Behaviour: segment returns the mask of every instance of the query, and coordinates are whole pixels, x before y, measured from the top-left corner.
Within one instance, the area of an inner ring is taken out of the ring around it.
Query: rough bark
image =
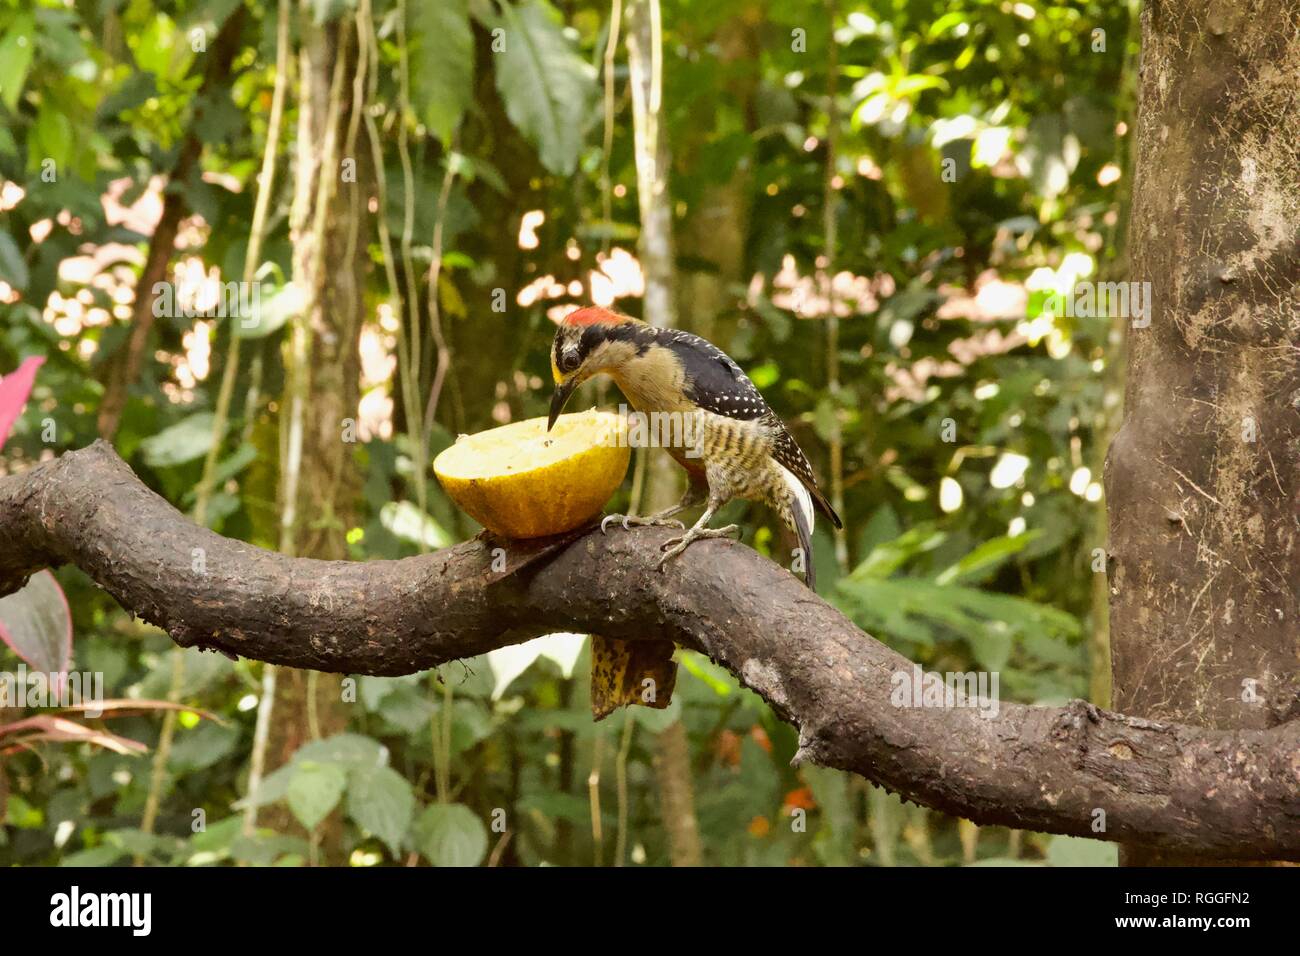
[[[374,193],[364,158],[371,154],[368,146],[359,141],[355,156],[345,155],[356,57],[356,42],[345,20],[329,28],[311,27],[312,10],[305,8],[301,18],[303,37],[299,59],[300,79],[295,180],[293,279],[311,308],[302,321],[308,340],[304,374],[306,402],[302,442],[302,482],[297,506],[296,551],[304,556],[337,559],[347,556],[346,531],[355,524],[362,480],[352,462],[355,446],[355,422],[360,395],[359,335],[365,312],[364,285],[368,265],[367,243],[375,228],[366,204]],[[333,117],[330,112],[330,97],[337,58],[346,59],[340,101]],[[334,165],[325,168],[321,143],[325,143],[333,121]],[[341,165],[345,159],[355,160],[357,176],[344,180]],[[313,225],[322,216],[319,236]]]
[[[655,736],[654,762],[658,784],[660,813],[664,829],[667,834],[672,865],[678,867],[695,867],[703,864],[703,850],[695,808],[690,759],[689,737],[683,721],[675,720]]]
[[[638,251],[645,277],[644,318],[653,324],[665,327],[676,326],[676,304],[674,298],[675,266],[672,231],[672,210],[668,174],[670,158],[662,108],[662,51],[658,42],[659,12],[656,0],[631,0],[627,7],[627,40],[629,80],[633,110],[640,231],[638,239]]]
[[[669,169],[671,161],[663,107],[662,21],[659,0],[630,0],[627,9],[628,80],[633,113],[635,163],[640,227],[637,248],[645,278],[643,318],[656,327],[677,327],[675,294],[676,276]],[[655,736],[655,765],[661,810],[669,838],[669,856],[673,866],[698,866],[703,853],[694,811],[693,784],[688,768],[686,732],[679,719]],[[640,504],[647,513],[661,512],[678,500],[682,485],[680,470],[665,453],[654,453],[647,461],[645,489]],[[671,642],[659,641],[649,656],[669,662],[674,652]],[[593,636],[592,661],[609,656],[606,636]],[[664,667],[642,672],[640,679],[661,677]],[[659,686],[660,706],[671,694],[671,687]],[[675,684],[676,664],[666,663],[666,670]]]
[[[139,481],[106,443],[99,442],[0,481],[0,594],[10,593],[41,567],[74,563],[132,612],[163,628],[182,646],[204,646],[277,664],[356,674],[405,675],[554,630],[596,631],[629,640],[668,637],[724,666],[800,729],[799,758],[853,772],[934,808],[980,823],[1078,835],[1241,859],[1300,858],[1300,720],[1265,729],[1207,729],[1101,711],[1079,701],[1060,709],[1003,703],[993,718],[967,707],[895,707],[891,702],[895,674],[910,672],[913,664],[867,636],[785,570],[735,541],[700,541],[662,572],[654,570],[667,529],[643,529],[611,536],[588,528],[562,539],[527,543],[475,539],[433,554],[396,561],[340,562],[282,556],[195,526]],[[506,571],[493,572],[493,546],[507,548]],[[1091,830],[1098,808],[1106,810],[1105,832]],[[198,553],[205,557],[205,572],[193,571]]]
[[[345,532],[356,524],[361,477],[352,463],[360,377],[358,339],[362,321],[367,237],[373,232],[366,204],[367,180],[362,176],[343,177],[343,160],[352,160],[359,171],[370,149],[359,143],[353,156],[346,154],[357,46],[350,21],[343,17],[328,26],[316,25],[311,5],[303,3],[299,12],[299,87],[292,218],[293,281],[307,304],[305,313],[294,320],[286,362],[286,393],[281,403],[289,443],[300,443],[301,457],[294,474],[301,480],[283,482],[281,545],[309,558],[340,559],[347,555]],[[303,670],[286,670],[276,675],[274,709],[268,737],[268,766],[285,765],[306,741],[340,732],[347,723],[339,676],[314,677]],[[342,836],[341,815],[333,814],[319,835],[327,858],[338,858]],[[268,807],[262,812],[277,831],[298,829],[293,816],[283,807]]]
[[[1145,5],[1132,229],[1130,233],[1131,279],[1152,284],[1150,324],[1129,329],[1130,369],[1124,422],[1110,450],[1107,472],[1111,551],[1110,574],[1115,706],[1134,715],[1223,729],[1276,727],[1300,714],[1300,360],[1297,282],[1300,277],[1300,122],[1295,79],[1300,70],[1300,7],[1292,0],[1229,3],[1222,0],[1161,0]],[[1128,863],[1193,862],[1185,858],[1135,852]]]

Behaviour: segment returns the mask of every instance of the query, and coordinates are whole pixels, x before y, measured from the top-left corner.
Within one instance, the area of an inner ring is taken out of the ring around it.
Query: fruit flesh
[[[515,423],[463,438],[440,454],[434,463],[434,470],[450,497],[489,531],[511,538],[527,538],[558,534],[579,527],[597,515],[624,477],[631,452],[619,438],[623,424],[616,414],[590,411],[561,416],[548,434],[545,417]]]
[[[603,439],[616,437],[617,416],[608,413],[585,412],[561,416],[548,434],[545,418],[535,418],[494,428],[460,440],[438,456],[438,474],[459,479],[486,479],[543,470],[589,449]]]

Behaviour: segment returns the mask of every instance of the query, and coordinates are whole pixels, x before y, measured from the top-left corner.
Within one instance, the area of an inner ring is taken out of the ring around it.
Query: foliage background
[[[1135,44],[1131,4],[1092,2],[663,0],[663,108],[680,324],[708,336],[741,362],[829,482],[837,442],[847,530],[841,567],[832,538],[818,530],[820,591],[865,628],[931,670],[996,670],[1008,700],[1107,699],[1105,595],[1092,550],[1103,546],[1099,472],[1122,374],[1113,319],[1043,315],[1045,297],[1081,278],[1120,279]],[[171,698],[222,718],[180,715],[164,771],[154,783],[149,758],[78,744],[4,753],[0,859],[7,863],[207,863],[666,864],[672,857],[660,800],[666,781],[659,736],[680,720],[703,861],[716,864],[880,865],[990,862],[1114,862],[1105,845],[976,827],[931,813],[834,771],[789,767],[796,735],[727,673],[689,652],[669,711],[634,710],[591,723],[584,641],[559,637],[403,679],[359,678],[343,685],[342,731],[310,739],[262,782],[258,828],[242,832],[263,665],[186,651],[179,673],[166,635],[132,620],[73,568],[58,572],[73,611],[76,669],[103,672],[109,697]],[[611,103],[602,90],[612,8],[596,3],[311,0],[291,5],[291,44],[311,25],[345,32],[368,13],[380,58],[366,102],[377,127],[388,204],[379,210],[376,167],[363,155],[352,189],[371,204],[357,440],[346,448],[359,492],[343,533],[351,559],[394,558],[471,537],[478,529],[441,495],[402,399],[403,377],[426,395],[438,349],[430,322],[409,324],[429,309],[429,265],[438,263],[434,304],[451,362],[431,434],[431,454],[459,434],[546,413],[549,339],[563,308],[617,291],[617,308],[639,315],[637,170],[625,50],[616,46]],[[33,354],[49,358],[0,463],[4,472],[91,442],[113,369],[126,350],[141,267],[166,194],[180,194],[186,211],[169,265],[173,282],[241,278],[276,76],[276,6],[228,0],[0,3],[0,374]],[[261,323],[241,343],[228,426],[213,430],[218,384],[231,356],[231,321],[177,310],[156,320],[113,441],[141,477],[178,507],[192,510],[209,451],[219,464],[205,519],[216,531],[272,548],[279,544],[282,409],[292,367],[291,218],[297,104],[291,87],[258,274],[264,289]],[[766,510],[736,502],[724,514],[761,553],[780,551],[778,529]],[[115,732],[157,748],[162,718],[151,714],[114,721]],[[227,75],[205,80],[223,27],[235,40]],[[424,346],[422,368],[399,361],[399,334]],[[155,826],[141,827],[151,785],[160,803]],[[617,404],[615,391],[588,387],[588,403]],[[318,512],[301,516],[308,529],[339,519]],[[199,158],[177,177],[189,139]],[[633,507],[631,481],[610,508]],[[827,387],[832,347],[839,388]]]

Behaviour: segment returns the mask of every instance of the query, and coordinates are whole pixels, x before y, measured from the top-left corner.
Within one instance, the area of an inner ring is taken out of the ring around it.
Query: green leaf
[[[277,769],[262,779],[256,791],[250,793],[232,805],[232,809],[242,811],[250,807],[261,807],[284,798],[297,768],[291,763]]]
[[[205,856],[210,860],[223,859],[229,856],[233,845],[239,838],[242,830],[243,818],[239,815],[232,815],[221,820],[208,823],[205,829],[194,833],[189,839],[189,855],[186,859],[187,864],[194,865],[197,857]]]
[[[123,80],[120,86],[106,97],[100,104],[98,110],[98,118],[102,119],[115,117],[127,110],[136,108],[158,94],[155,76],[151,73],[131,73]]]
[[[322,740],[312,741],[301,747],[295,754],[295,760],[336,763],[351,768],[366,769],[384,767],[388,761],[388,749],[371,738],[355,734],[343,733]]]
[[[1058,835],[1051,838],[1046,854],[1046,860],[1049,865],[1055,867],[1118,867],[1118,844],[1081,838]]]
[[[427,690],[402,683],[385,696],[378,712],[385,720],[411,734],[421,733],[427,736],[431,718],[435,712],[435,708],[428,698]]]
[[[417,3],[407,8],[411,19],[408,27],[412,101],[423,123],[445,144],[449,144],[454,132],[472,99],[475,64],[473,35],[471,30],[467,0],[440,0],[436,2]]]
[[[923,522],[894,539],[877,545],[851,573],[850,577],[854,579],[886,579],[912,558],[937,548],[946,538],[946,534],[936,530],[933,524]]]
[[[1006,662],[1016,638],[1031,632],[1069,640],[1080,634],[1080,624],[1071,614],[1024,599],[957,585],[942,586],[919,578],[878,579],[854,576],[840,580],[837,590],[851,619],[865,629],[928,646],[943,639],[963,639],[980,665],[991,670],[1000,670]]]
[[[1001,671],[1009,660],[1013,645],[1012,635],[1004,629],[997,629],[996,625],[1002,622],[993,622],[993,626],[971,630],[965,635],[967,644],[977,662],[989,671]]]
[[[983,543],[938,575],[934,581],[941,585],[963,582],[975,582],[986,580],[994,570],[1008,559],[1021,551],[1043,533],[1036,529],[1012,536],[999,536]]]
[[[42,104],[29,134],[28,145],[28,169],[34,172],[42,168],[42,163],[47,159],[53,160],[57,170],[63,170],[71,160],[75,134],[70,120],[66,113],[51,101],[47,101]]]
[[[20,14],[12,22],[9,28],[0,39],[0,99],[10,112],[14,112],[23,89],[35,48],[35,23],[32,14]]]
[[[189,772],[210,767],[231,753],[239,741],[240,733],[236,727],[225,727],[205,720],[192,730],[180,732],[177,737],[171,753],[171,766],[180,771]]]
[[[413,544],[418,544],[422,541],[429,548],[434,550],[448,547],[455,543],[450,534],[429,515],[420,511],[417,505],[408,501],[386,502],[381,508],[380,517],[381,524],[396,537]]]
[[[192,461],[204,456],[212,446],[214,415],[208,411],[195,414],[143,441],[139,446],[145,462],[151,468],[172,467]]]
[[[511,122],[538,148],[541,163],[554,174],[567,175],[574,171],[592,113],[591,107],[596,96],[596,69],[584,60],[562,30],[559,14],[541,0],[518,5],[503,4],[501,21],[505,46],[496,69],[496,81]]]
[[[347,774],[344,768],[338,764],[303,761],[298,764],[287,791],[287,802],[296,819],[309,831],[321,823],[339,803],[347,784]]]
[[[99,846],[63,857],[58,865],[62,867],[102,867],[111,866],[128,853],[124,847],[104,843]]]
[[[727,697],[737,691],[739,685],[736,679],[730,672],[698,653],[691,651],[682,651],[679,656],[679,662],[683,669],[706,685],[719,697]]]
[[[309,844],[299,837],[284,836],[263,831],[250,837],[241,836],[232,841],[230,854],[234,861],[259,866],[268,866],[294,856],[306,857],[309,852]]]
[[[105,842],[117,845],[133,855],[148,857],[167,856],[179,847],[177,839],[170,836],[148,833],[136,828],[122,828],[104,833]]]
[[[213,487],[219,487],[240,473],[257,459],[258,451],[254,445],[246,443],[242,445],[229,457],[216,466],[213,477]],[[197,497],[196,489],[187,492],[182,501],[187,506],[193,504]]]
[[[179,83],[188,71],[196,54],[191,47],[188,36],[166,13],[156,13],[135,37],[131,47],[139,71],[154,73],[158,79],[172,83]]]
[[[415,823],[413,834],[416,847],[435,867],[471,867],[479,865],[486,855],[489,837],[485,825],[470,808],[461,804],[435,804],[426,808]]]
[[[517,803],[518,810],[536,818],[550,821],[565,820],[577,826],[589,826],[591,819],[591,806],[589,798],[567,793],[551,791],[537,791],[524,795]]]
[[[253,339],[264,338],[281,328],[290,318],[300,313],[304,305],[303,295],[299,286],[288,284],[274,289],[269,295],[264,294],[262,285],[256,285],[249,315],[232,317],[232,334],[242,339]]]
[[[456,699],[453,705],[451,744],[451,755],[457,756],[491,735],[493,728],[491,716],[483,704],[476,700]]]
[[[395,856],[400,852],[401,842],[411,822],[416,802],[411,786],[403,777],[387,766],[367,770],[354,771],[348,791],[348,814],[358,825],[384,842]]]

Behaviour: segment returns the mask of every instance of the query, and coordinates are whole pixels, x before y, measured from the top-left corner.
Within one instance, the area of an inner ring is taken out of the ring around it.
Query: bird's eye
[[[558,367],[562,373],[568,374],[576,370],[582,362],[576,350],[564,350],[560,352],[558,360]]]

